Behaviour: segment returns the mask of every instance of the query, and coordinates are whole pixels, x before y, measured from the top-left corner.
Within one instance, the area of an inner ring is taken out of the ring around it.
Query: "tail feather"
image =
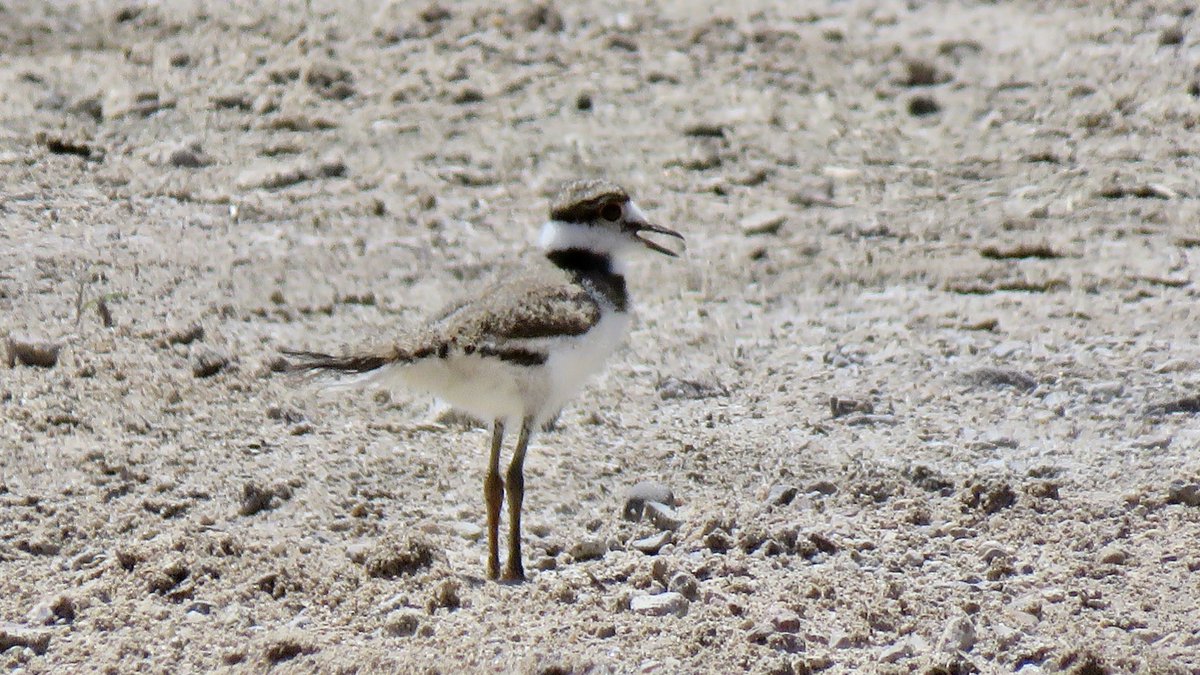
[[[285,368],[285,372],[310,372],[319,371],[360,374],[371,372],[390,364],[405,361],[404,355],[393,349],[386,352],[368,352],[338,356],[317,352],[283,349],[281,353],[296,360],[289,360]]]

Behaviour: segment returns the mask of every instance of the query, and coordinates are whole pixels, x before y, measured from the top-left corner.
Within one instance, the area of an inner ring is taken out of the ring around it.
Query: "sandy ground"
[[[495,9],[496,3],[48,3],[17,0],[0,5],[0,335],[60,346],[54,367],[0,364],[0,667],[31,672],[171,672],[214,669],[343,672],[1200,672],[1200,355],[1196,303],[1200,228],[1200,34],[1189,2],[849,2],[742,3],[666,2],[647,10],[600,1]],[[641,315],[626,349],[534,445],[527,465],[526,548],[531,580],[517,587],[484,581],[481,483],[487,434],[404,392],[324,392],[272,371],[278,348],[376,344],[528,252],[555,184],[581,175],[620,181],[656,219],[688,235],[687,259],[639,258],[629,275]],[[630,487],[642,480],[666,485],[678,503],[634,523],[621,517]]]

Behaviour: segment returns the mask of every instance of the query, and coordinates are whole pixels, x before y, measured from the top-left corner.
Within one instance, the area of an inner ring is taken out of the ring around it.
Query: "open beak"
[[[647,232],[674,237],[680,240],[682,246],[686,248],[684,237],[679,233],[671,229],[645,222],[629,223],[632,228],[634,237],[646,247],[657,252],[673,257],[678,257],[678,253],[652,240],[637,235],[643,232]]]

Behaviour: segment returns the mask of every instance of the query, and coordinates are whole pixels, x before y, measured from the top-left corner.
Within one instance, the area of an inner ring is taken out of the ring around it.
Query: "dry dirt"
[[[1200,672],[1200,349],[1196,298],[1200,232],[1200,29],[1188,2],[664,2],[648,10],[600,0],[552,5],[385,3],[11,2],[0,5],[0,334],[16,341],[15,365],[0,364],[0,667],[28,672],[170,672],[218,669],[341,672]],[[487,434],[404,392],[321,391],[273,371],[280,346],[328,349],[383,340],[528,250],[555,184],[593,175],[622,182],[652,216],[688,235],[686,259],[639,258],[629,276],[641,313],[626,349],[534,445],[527,466],[526,551],[532,579],[518,587],[484,581],[481,483]],[[673,517],[622,519],[628,488],[645,479],[669,486],[678,501]],[[53,368],[24,365],[26,340],[60,346]]]

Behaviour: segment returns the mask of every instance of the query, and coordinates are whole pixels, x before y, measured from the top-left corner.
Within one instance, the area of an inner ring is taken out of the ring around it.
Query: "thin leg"
[[[506,494],[508,501],[509,527],[508,546],[508,557],[504,575],[504,580],[521,581],[525,579],[521,553],[521,514],[524,490],[523,465],[528,443],[533,430],[533,419],[527,417],[523,421],[515,450],[507,472]]]
[[[504,494],[504,483],[499,472],[499,459],[504,433],[504,422],[498,418],[493,424],[493,431],[488,469],[484,482],[484,494],[487,514],[488,546],[487,574],[489,579],[497,579],[499,575],[498,537],[499,517]]]

